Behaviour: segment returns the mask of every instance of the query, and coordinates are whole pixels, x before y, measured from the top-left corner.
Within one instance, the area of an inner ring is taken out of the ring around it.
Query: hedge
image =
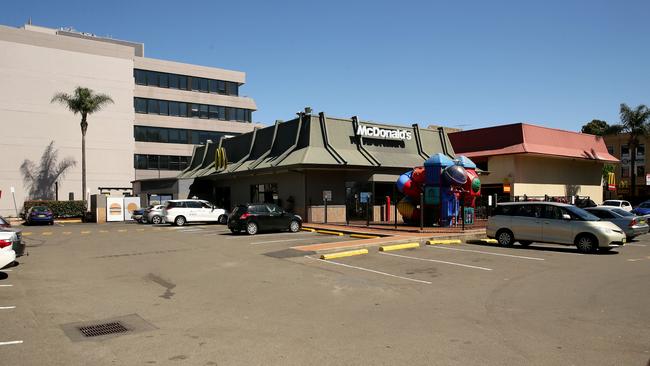
[[[87,206],[86,201],[79,200],[71,201],[40,200],[24,201],[23,216],[25,216],[27,211],[33,206],[46,206],[50,208],[56,218],[60,218],[83,217],[86,211]]]

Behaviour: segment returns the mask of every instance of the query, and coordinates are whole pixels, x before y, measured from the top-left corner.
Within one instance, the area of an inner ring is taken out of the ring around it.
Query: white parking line
[[[421,283],[428,284],[432,284],[432,282],[405,277],[392,274],[378,271],[361,267],[349,265],[329,260],[324,260],[316,258],[309,256],[304,256],[307,258],[321,262],[326,263],[337,265],[350,268],[356,269],[373,273],[401,279]]]
[[[246,238],[251,236],[244,234],[240,235],[226,235],[229,236],[225,239],[227,240],[232,240]],[[277,236],[284,235],[281,233],[271,233],[267,234],[258,234],[254,236],[255,238],[259,237],[274,236],[279,237]],[[312,233],[304,232],[302,233],[284,233],[285,236],[286,235],[296,236],[315,235]]]
[[[0,306],[0,310],[16,309],[15,308],[17,307],[15,306]]]
[[[636,244],[632,243],[628,243],[623,246],[626,246],[641,247],[645,247],[648,245],[642,244]]]
[[[17,340],[19,341],[12,341],[4,342],[0,342],[0,346],[6,345],[21,344],[24,342],[21,340]]]
[[[312,240],[312,238],[303,238],[299,239],[291,239],[281,240],[263,241],[255,242],[249,243],[253,245],[272,243],[285,242],[301,241],[308,240]]]
[[[13,270],[11,269],[0,269],[1,272],[10,272]]]
[[[521,256],[506,254],[489,252],[474,250],[463,249],[438,246],[427,246],[427,248],[434,249],[440,249],[456,251],[468,252],[485,254],[490,255],[500,256],[516,258],[532,260],[537,260],[542,261],[546,260],[543,258],[531,257]]]
[[[433,262],[452,265],[457,266],[470,268],[488,271],[492,271],[492,269],[488,268],[469,265],[458,263],[429,259],[400,255],[396,254],[383,252],[379,252],[380,254],[393,256],[397,257],[410,259],[417,260]]]
[[[0,284],[0,287],[11,287],[14,285],[12,284]]]
[[[205,231],[205,229],[197,228],[192,228],[194,229],[190,229],[178,230],[178,232],[184,232],[182,233],[191,232],[196,232]]]

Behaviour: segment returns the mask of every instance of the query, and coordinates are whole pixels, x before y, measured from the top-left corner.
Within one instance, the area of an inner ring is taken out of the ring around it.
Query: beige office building
[[[175,176],[186,168],[195,145],[251,131],[254,127],[251,114],[256,108],[254,100],[239,95],[239,87],[245,83],[245,73],[241,72],[146,58],[143,44],[100,37],[67,29],[55,29],[26,25],[20,28],[0,26],[0,127],[0,215],[13,216],[30,196],[29,185],[25,183],[20,167],[27,158],[38,166],[46,146],[53,141],[58,152],[58,159],[73,158],[77,165],[67,170],[64,177],[58,179],[58,198],[64,200],[72,196],[78,200],[85,196],[81,189],[81,146],[80,119],[61,105],[49,103],[56,92],[71,92],[79,85],[110,96],[115,102],[89,118],[89,126],[86,138],[88,194],[99,193],[100,186],[116,194],[119,188],[130,188],[132,180]]]

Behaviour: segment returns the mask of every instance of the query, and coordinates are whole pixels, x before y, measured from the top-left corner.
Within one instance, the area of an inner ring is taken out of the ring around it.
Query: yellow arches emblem
[[[216,149],[215,154],[215,169],[219,170],[227,168],[228,162],[226,150],[222,147],[220,147]]]

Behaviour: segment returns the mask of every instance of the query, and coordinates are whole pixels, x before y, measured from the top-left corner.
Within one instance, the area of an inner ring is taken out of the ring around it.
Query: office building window
[[[169,88],[178,89],[179,87],[179,76],[175,74],[169,74]]]
[[[134,70],[135,83],[138,85],[147,85],[147,75],[145,71],[136,69],[137,70]]]
[[[237,115],[236,119],[239,121],[245,121],[246,118],[244,109],[238,108],[237,111]]]
[[[190,117],[194,118],[198,118],[199,116],[199,105],[197,104],[191,104],[191,110]]]
[[[172,116],[179,116],[179,103],[177,102],[170,101],[169,104],[169,115]]]
[[[159,103],[159,114],[162,115],[169,115],[168,105],[168,101],[160,100]]]
[[[147,85],[150,86],[158,86],[158,74],[157,72],[149,71],[147,73]]]
[[[200,80],[200,91],[203,92],[208,92],[208,79],[202,78]]]
[[[149,99],[148,102],[148,113],[153,114],[158,114],[159,110],[159,105],[158,100],[153,99]]]
[[[199,87],[200,81],[198,77],[191,77],[191,90],[194,91],[199,91],[200,85]]]
[[[183,90],[187,90],[188,88],[188,81],[186,76],[179,76],[179,89]]]
[[[134,154],[134,168],[138,169],[161,170],[174,170],[178,171],[186,169],[189,163],[191,157],[187,156],[154,155]]]
[[[147,100],[142,98],[134,98],[135,110],[138,113],[147,113]]]
[[[219,108],[220,107],[211,105],[209,107],[209,119],[218,119],[219,117],[219,112],[218,114]]]
[[[629,156],[629,147],[626,145],[622,145],[621,148],[621,155],[624,156]]]
[[[217,80],[211,80],[213,79],[209,80],[209,92],[212,93],[218,93],[218,86],[217,88],[218,83]]]
[[[201,104],[200,106],[199,104],[200,114],[200,118],[208,119],[209,117],[208,109],[208,105]]]
[[[222,138],[220,137],[237,135],[237,133],[229,133],[213,131],[191,130],[168,128],[141,126],[134,126],[134,135],[135,141],[144,142],[169,143],[188,144],[204,144],[208,140],[212,140],[213,142],[217,142]]]
[[[218,87],[218,93],[221,94],[226,94],[226,83],[223,81],[219,80],[217,81]]]
[[[233,82],[226,82],[226,94],[229,95],[237,96],[238,94],[238,84]]]
[[[645,145],[643,144],[639,144],[636,149],[636,153],[637,159],[642,158],[642,159],[645,158]]]
[[[165,155],[161,155],[158,159],[158,169],[163,170],[169,170],[169,164],[170,156]]]
[[[166,88],[170,87],[169,86],[169,74],[165,73],[159,73],[159,87]]]
[[[188,116],[187,103],[179,103],[179,115],[182,117],[186,117]]]
[[[159,157],[158,155],[148,155],[147,158],[147,169],[159,169],[158,163]]]
[[[134,168],[137,169],[147,169],[147,159],[146,155],[142,155],[136,154],[134,157]]]

